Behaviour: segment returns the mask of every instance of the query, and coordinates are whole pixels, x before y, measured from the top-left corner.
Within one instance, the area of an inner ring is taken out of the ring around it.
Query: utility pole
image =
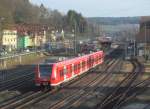
[[[145,34],[143,35],[145,35],[144,39],[145,37],[145,44],[144,51],[145,59],[147,54],[146,51],[147,42],[147,38],[146,34],[147,36],[146,31],[147,33],[146,28],[147,30],[146,26],[146,22],[144,26],[145,28],[145,32],[144,30]]]
[[[136,46],[135,42],[136,42],[134,38],[134,58],[136,55]]]
[[[136,55],[136,50],[137,52],[136,47],[136,37],[137,31],[135,26],[133,24],[133,28],[134,34],[133,33],[134,37],[134,58]]]
[[[90,37],[90,25],[88,21],[87,26],[87,33],[89,39]]]
[[[76,47],[76,21],[74,21],[74,27],[75,25],[74,30],[74,54],[75,56],[77,52]]]
[[[0,17],[0,46],[2,46],[2,21],[5,19],[2,17]]]
[[[125,60],[127,57],[127,39],[125,42]]]

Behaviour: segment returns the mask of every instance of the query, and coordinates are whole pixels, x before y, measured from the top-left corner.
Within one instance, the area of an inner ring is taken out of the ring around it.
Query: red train
[[[37,86],[58,86],[63,83],[68,81],[79,75],[84,74],[82,73],[86,72],[92,68],[102,63],[104,58],[104,54],[103,51],[100,51],[96,52],[82,56],[71,59],[66,60],[59,62],[47,63],[39,64],[36,66],[35,77],[35,82]]]

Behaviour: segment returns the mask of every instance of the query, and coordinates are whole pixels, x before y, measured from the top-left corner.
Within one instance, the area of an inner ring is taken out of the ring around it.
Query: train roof
[[[70,59],[66,59],[66,60],[55,63],[57,65],[63,65],[64,63],[68,63],[68,64],[72,62],[77,60],[78,59],[84,60],[88,58],[85,57],[87,57],[94,54],[101,53],[99,52],[103,53],[103,51],[100,51],[96,52],[84,55],[84,56],[77,57]]]
[[[55,63],[60,61],[56,59],[45,59],[44,63]]]
[[[94,52],[89,54],[83,55],[85,56],[73,57],[70,58],[62,57],[57,58],[59,57],[56,58],[52,58],[44,59],[46,60],[42,63],[39,64],[49,64],[62,65],[65,63],[66,65],[66,63],[69,64],[72,62],[78,60],[76,59],[84,60],[88,59],[85,57],[87,57],[94,54],[100,53],[100,52],[103,53],[103,51],[98,51],[98,52]]]
[[[72,57],[55,57],[53,58],[48,58],[44,60],[43,65],[44,63],[51,64],[52,64],[60,62],[74,58]]]

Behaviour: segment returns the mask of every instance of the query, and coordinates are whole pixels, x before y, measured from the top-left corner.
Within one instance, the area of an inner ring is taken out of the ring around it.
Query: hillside
[[[75,22],[76,24],[76,25],[79,29],[77,30],[81,33],[82,33],[86,31],[86,23],[87,23],[85,19],[82,15],[81,13],[77,13],[76,11],[72,10],[70,10],[64,15],[59,12],[60,11],[55,9],[53,10],[47,8],[42,4],[38,6],[39,5],[32,4],[31,0],[1,0],[0,3],[0,30],[3,28],[7,28],[12,26],[10,25],[19,24],[39,24],[46,25],[53,29],[56,29],[60,31],[63,29],[67,31],[72,31],[72,30],[75,26]]]

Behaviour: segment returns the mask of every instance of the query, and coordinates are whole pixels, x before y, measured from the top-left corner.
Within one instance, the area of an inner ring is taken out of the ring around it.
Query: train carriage
[[[39,64],[36,66],[35,77],[35,82],[37,86],[43,86],[47,85],[52,86],[57,86],[72,79],[77,76],[81,75],[83,73],[102,63],[104,58],[104,54],[103,51],[99,51],[97,52],[96,52],[82,56],[71,59],[66,60],[59,62],[48,63],[43,63]]]

